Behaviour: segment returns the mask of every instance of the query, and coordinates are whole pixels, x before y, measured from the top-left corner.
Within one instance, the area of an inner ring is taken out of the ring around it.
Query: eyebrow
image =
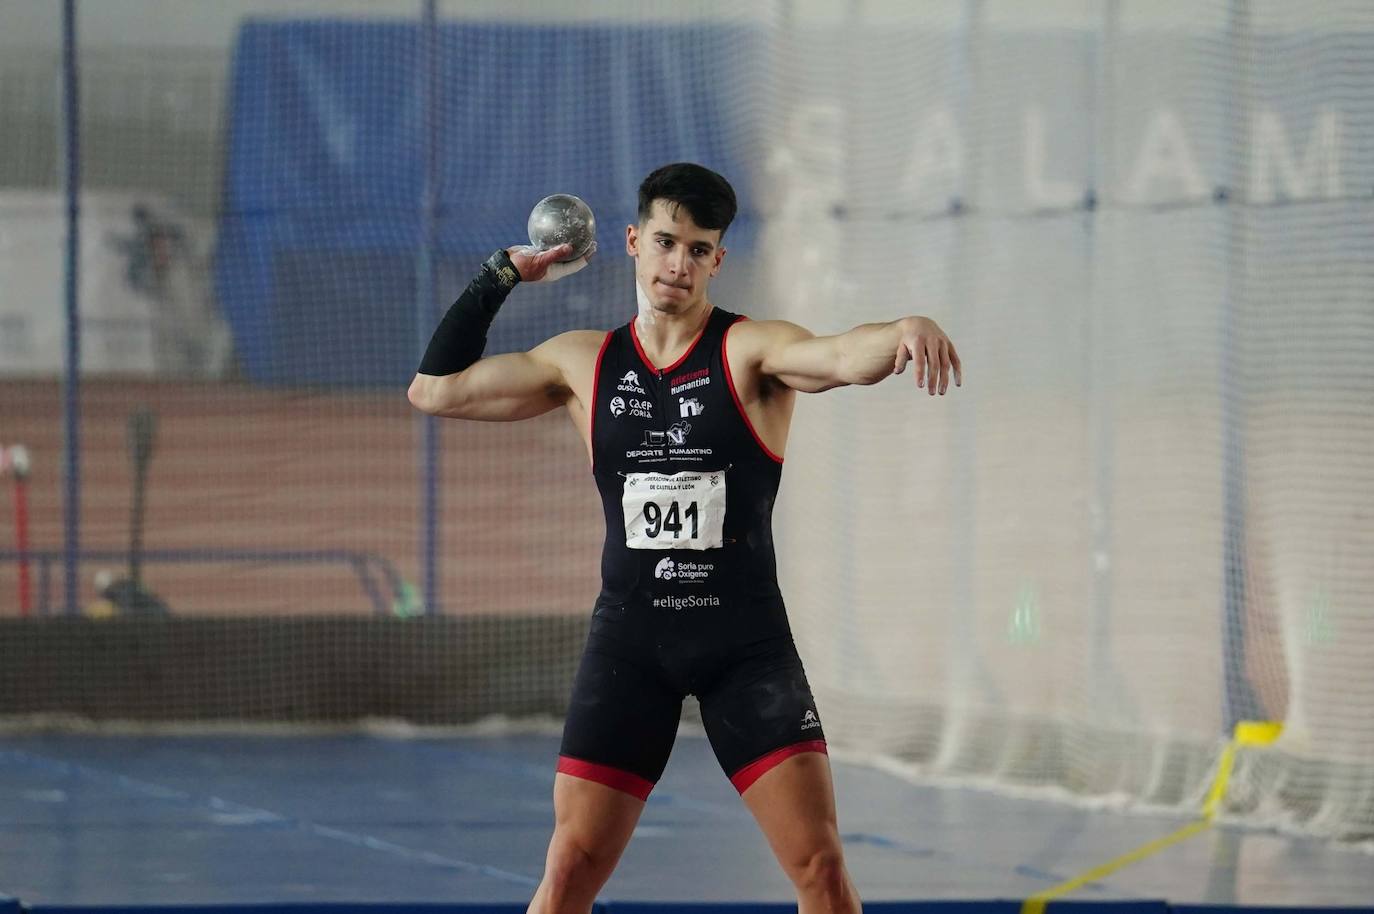
[[[682,240],[677,236],[664,230],[659,230],[654,232],[654,238],[664,238],[675,241]],[[698,246],[703,247],[709,251],[714,250],[714,244],[705,240],[697,240],[690,243],[694,246]]]

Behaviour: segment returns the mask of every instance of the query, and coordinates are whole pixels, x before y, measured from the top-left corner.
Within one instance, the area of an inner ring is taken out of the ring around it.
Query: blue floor
[[[558,741],[549,735],[405,740],[370,737],[139,737],[40,735],[0,737],[0,895],[18,898],[38,914],[65,906],[131,906],[281,904],[527,903],[536,885],[552,820],[551,788]],[[920,787],[863,766],[834,762],[841,826],[851,872],[866,901],[1021,900],[1186,824],[1187,819],[1127,816],[965,790]],[[703,739],[683,735],[619,869],[602,894],[606,902],[788,902],[795,896]],[[1174,905],[1355,906],[1374,904],[1374,857],[1316,841],[1218,827],[1074,893],[1069,900],[1107,902],[1161,898]]]

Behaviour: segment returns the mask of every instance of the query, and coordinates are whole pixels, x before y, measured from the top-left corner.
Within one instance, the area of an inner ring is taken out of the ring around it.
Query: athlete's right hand
[[[572,245],[565,244],[543,251],[528,245],[509,247],[507,251],[523,282],[552,282],[577,272],[585,267],[596,249],[595,242],[584,256],[567,263],[557,262],[572,253]]]

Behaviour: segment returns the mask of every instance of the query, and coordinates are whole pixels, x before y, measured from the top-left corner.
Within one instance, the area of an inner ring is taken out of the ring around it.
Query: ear
[[[626,250],[628,255],[632,257],[637,257],[638,231],[638,227],[632,223],[626,226]]]
[[[716,249],[712,267],[709,276],[714,277],[720,272],[723,261],[727,253],[727,249],[721,247]]]

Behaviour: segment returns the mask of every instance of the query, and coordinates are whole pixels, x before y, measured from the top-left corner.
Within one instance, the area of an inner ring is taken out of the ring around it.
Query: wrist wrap
[[[450,375],[464,370],[480,359],[485,348],[488,329],[508,294],[521,279],[506,250],[499,250],[484,262],[477,275],[449,309],[436,329],[419,366],[419,373],[436,376]]]

